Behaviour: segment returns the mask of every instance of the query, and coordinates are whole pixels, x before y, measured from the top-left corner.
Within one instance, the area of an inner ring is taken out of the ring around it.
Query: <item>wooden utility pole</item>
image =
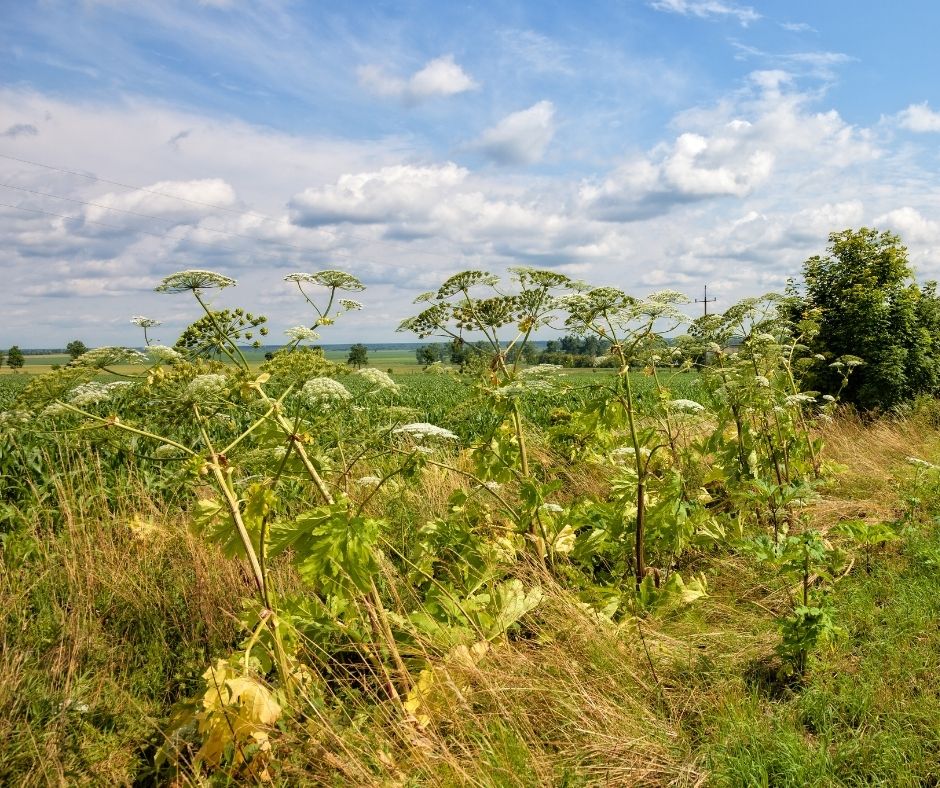
[[[708,304],[717,300],[716,297],[709,299],[707,293],[707,283],[704,287],[704,295],[703,299],[695,299],[695,303],[703,303],[704,307],[704,315],[707,316],[708,314]]]

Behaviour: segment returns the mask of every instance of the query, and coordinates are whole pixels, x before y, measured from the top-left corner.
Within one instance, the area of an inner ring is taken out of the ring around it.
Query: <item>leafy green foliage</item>
[[[820,369],[813,374],[813,386],[832,395],[841,391],[842,398],[866,408],[891,408],[922,393],[935,393],[940,385],[940,307],[933,282],[919,289],[914,280],[906,249],[897,235],[868,228],[831,233],[826,256],[813,256],[804,265],[805,298],[793,307],[797,311],[818,310],[820,330],[812,345],[814,351],[824,354],[832,363],[847,355],[858,356],[865,362],[844,386],[839,368]]]

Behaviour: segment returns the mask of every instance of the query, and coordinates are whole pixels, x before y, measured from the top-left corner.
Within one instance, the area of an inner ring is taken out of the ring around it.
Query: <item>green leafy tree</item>
[[[934,284],[919,288],[914,279],[905,248],[897,234],[862,228],[831,233],[826,255],[810,257],[804,264],[805,297],[794,305],[798,311],[819,310],[819,331],[812,349],[825,355],[830,365],[814,377],[815,386],[824,392],[835,393],[841,389],[841,398],[867,409],[887,409],[923,393],[935,393],[940,385],[940,310]],[[847,381],[843,374],[846,355],[860,357],[864,362]]]
[[[7,363],[10,368],[14,370],[18,370],[24,366],[25,360],[22,352],[18,346],[14,345],[9,350],[7,356]]]
[[[355,343],[350,348],[347,360],[347,364],[360,368],[368,363],[368,348],[363,343]]]
[[[88,351],[87,347],[81,340],[75,340],[67,344],[66,349],[72,360],[76,359]]]
[[[416,357],[417,363],[423,366],[427,366],[439,360],[438,354],[434,346],[428,345],[421,345],[416,350]]]
[[[5,351],[0,350],[0,368],[2,368],[3,363],[6,357]]]

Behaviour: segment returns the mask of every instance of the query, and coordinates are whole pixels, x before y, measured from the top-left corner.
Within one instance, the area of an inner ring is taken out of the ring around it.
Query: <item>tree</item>
[[[1,350],[0,351],[0,368],[2,368],[3,363],[5,359],[5,351]]]
[[[421,345],[416,350],[416,357],[417,363],[423,366],[427,366],[439,360],[436,350],[432,345]]]
[[[88,351],[87,347],[81,340],[74,340],[66,345],[66,350],[73,360],[74,360]]]
[[[360,368],[368,363],[368,350],[365,344],[360,343],[356,343],[350,346],[347,364]]]
[[[843,399],[867,409],[890,408],[919,394],[936,392],[940,383],[940,308],[933,283],[921,289],[917,286],[901,238],[893,233],[862,228],[830,233],[826,256],[813,256],[803,264],[805,296],[794,304],[794,311],[818,310],[819,332],[813,342],[813,350],[824,355],[831,365],[816,374],[813,385],[821,391],[834,393],[842,387],[844,367],[839,366],[841,356],[858,356],[865,363],[853,372],[841,394]]]
[[[17,370],[23,367],[25,362],[23,354],[18,346],[14,345],[9,350],[7,356],[7,363],[10,368],[14,370]]]

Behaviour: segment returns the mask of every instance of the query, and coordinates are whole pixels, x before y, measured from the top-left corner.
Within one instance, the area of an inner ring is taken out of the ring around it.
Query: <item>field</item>
[[[926,400],[893,417],[864,421],[831,398],[800,390],[800,339],[784,320],[758,322],[734,354],[713,343],[662,365],[660,345],[626,356],[631,335],[645,340],[663,305],[652,303],[618,343],[619,369],[598,372],[507,365],[499,356],[472,372],[405,370],[405,357],[376,357],[360,372],[312,352],[290,347],[267,362],[226,348],[228,363],[155,351],[145,360],[121,348],[101,348],[60,370],[0,377],[0,536],[2,540],[0,726],[0,782],[5,784],[562,785],[926,785],[940,779],[940,699],[932,680],[940,667],[940,446],[938,405]]]

